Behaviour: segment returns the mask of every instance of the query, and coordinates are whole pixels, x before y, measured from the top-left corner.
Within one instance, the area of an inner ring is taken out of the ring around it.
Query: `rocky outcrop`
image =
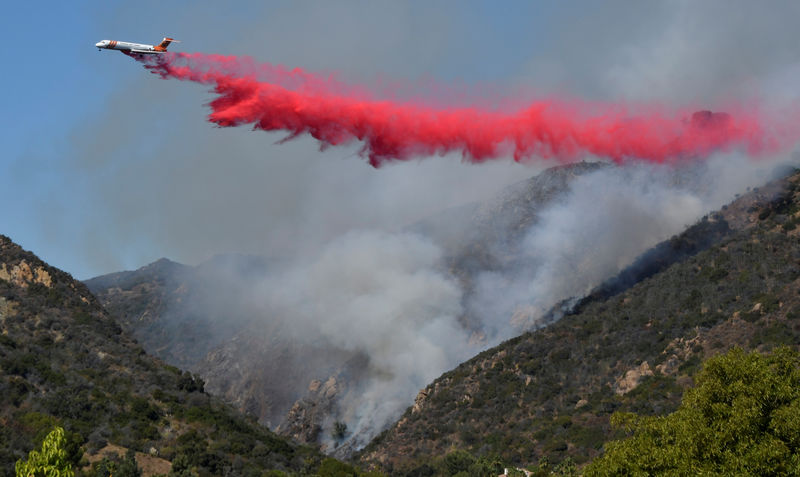
[[[637,367],[630,369],[622,376],[616,380],[614,389],[616,394],[621,395],[626,394],[636,388],[644,377],[654,375],[648,363],[644,361]]]
[[[25,288],[34,283],[37,283],[47,287],[51,287],[52,282],[50,274],[45,268],[40,266],[32,268],[25,260],[21,260],[19,263],[15,264],[10,267],[5,263],[0,264],[0,279],[9,281],[15,285]]]
[[[290,437],[298,442],[311,444],[320,442],[324,426],[335,413],[336,399],[342,391],[342,383],[336,381],[336,377],[332,376],[323,382],[319,380],[312,380],[308,387],[308,392],[306,396],[295,403],[288,413],[285,420],[277,429],[277,433]]]

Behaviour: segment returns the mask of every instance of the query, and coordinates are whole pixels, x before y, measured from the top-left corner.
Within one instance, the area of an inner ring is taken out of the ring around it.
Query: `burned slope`
[[[362,453],[363,461],[378,464],[398,475],[423,468],[431,457],[443,455],[453,448],[464,448],[478,455],[500,455],[504,460],[522,464],[535,462],[546,456],[553,463],[569,457],[580,463],[597,454],[605,441],[613,436],[607,420],[615,410],[633,410],[640,413],[660,413],[675,410],[683,390],[703,359],[735,345],[758,348],[800,343],[800,238],[796,227],[800,221],[798,174],[749,193],[688,231],[656,249],[647,259],[581,302],[577,309],[551,325],[506,342],[483,353],[442,376],[420,392],[415,403],[393,427],[374,440]],[[663,251],[703,250],[696,254],[687,253],[674,264]],[[701,231],[706,231],[717,243],[704,243]],[[630,276],[649,277],[630,287]],[[667,267],[650,276],[649,271]],[[681,245],[695,242],[696,247]]]
[[[276,436],[204,392],[202,380],[149,356],[106,311],[84,285],[58,269],[49,266],[5,237],[0,235],[0,423],[0,474],[12,474],[15,460],[22,457],[55,425],[61,425],[69,432],[71,458],[77,462],[84,451],[89,456],[108,446],[118,446],[157,456],[168,466],[171,461],[177,469],[193,468],[202,475],[258,473],[274,468],[300,472],[315,468],[321,456],[314,450],[296,445]]]

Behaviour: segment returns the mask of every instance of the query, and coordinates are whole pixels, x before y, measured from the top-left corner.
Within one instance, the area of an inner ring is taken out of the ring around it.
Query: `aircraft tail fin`
[[[167,47],[173,42],[179,42],[179,41],[172,38],[166,37],[164,37],[162,41],[155,47],[156,51],[167,51]]]

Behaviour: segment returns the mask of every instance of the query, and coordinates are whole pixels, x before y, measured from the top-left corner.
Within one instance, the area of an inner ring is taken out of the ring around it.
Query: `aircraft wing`
[[[148,50],[134,49],[129,50],[133,53],[142,54],[159,54],[164,52]]]

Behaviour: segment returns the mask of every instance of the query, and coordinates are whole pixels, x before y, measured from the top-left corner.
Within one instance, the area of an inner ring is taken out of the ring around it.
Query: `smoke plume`
[[[756,112],[739,109],[734,116],[723,113],[676,111],[657,105],[623,105],[550,100],[498,109],[471,107],[437,108],[422,102],[400,102],[375,98],[364,88],[348,85],[301,70],[256,63],[252,59],[216,55],[170,53],[150,58],[139,58],[149,70],[166,79],[171,78],[211,85],[217,96],[210,104],[209,120],[222,128],[252,124],[254,129],[289,132],[288,140],[307,133],[319,141],[322,147],[342,145],[356,140],[364,142],[361,152],[375,168],[388,161],[458,152],[468,162],[478,162],[510,156],[519,162],[538,157],[570,162],[587,153],[619,162],[630,159],[659,163],[706,156],[715,151],[742,147],[752,154],[774,152],[783,145],[772,127],[766,128]]]
[[[455,281],[440,271],[442,251],[427,239],[414,234],[355,231],[334,240],[318,254],[264,278],[254,289],[254,300],[262,306],[266,316],[283,317],[297,333],[296,339],[361,354],[368,359],[369,370],[353,382],[348,394],[340,397],[336,418],[347,423],[355,447],[361,446],[396,419],[398,412],[407,406],[417,391],[445,370],[476,352],[478,348],[468,345],[469,332],[459,325],[457,318],[463,311],[461,307],[462,292]]]

